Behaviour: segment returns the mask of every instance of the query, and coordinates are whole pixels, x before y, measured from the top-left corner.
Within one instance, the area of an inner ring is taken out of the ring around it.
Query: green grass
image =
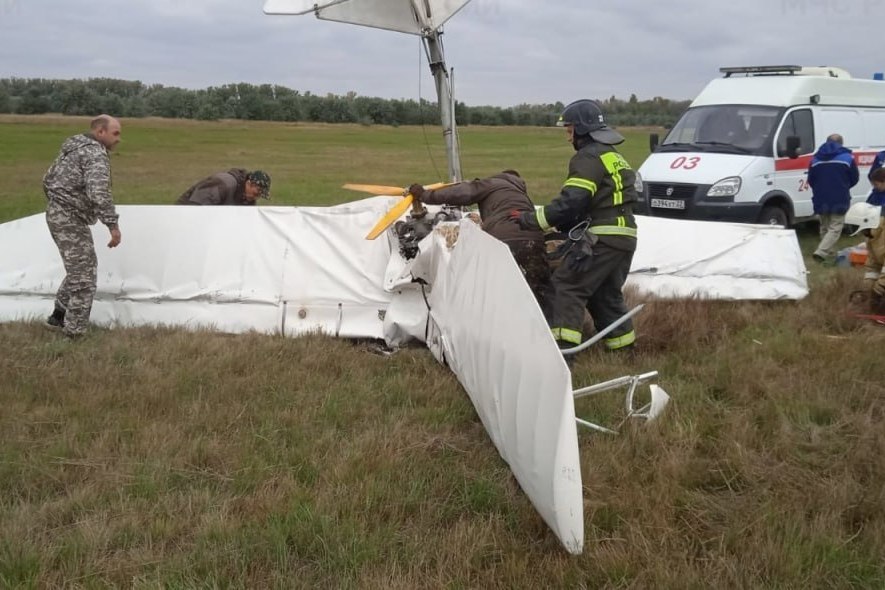
[[[655,369],[673,401],[661,419],[647,426],[629,423],[617,438],[580,431],[586,534],[585,551],[579,558],[566,555],[501,461],[457,380],[422,347],[377,357],[366,344],[314,336],[296,339],[150,328],[95,330],[83,341],[71,345],[33,323],[0,323],[0,588],[442,588],[885,588],[885,406],[883,400],[885,330],[847,317],[846,295],[859,281],[860,270],[809,266],[811,294],[801,302],[649,301],[636,322],[642,350],[626,360],[595,348],[579,355],[573,375],[576,386]],[[274,204],[329,204],[360,197],[339,188],[343,182],[401,184],[438,179],[420,128],[345,127],[124,120],[124,146],[113,159],[115,199],[123,203],[166,203],[203,174],[234,165],[266,168],[274,177]],[[40,178],[64,137],[83,129],[84,119],[0,118],[0,219],[41,212]],[[466,128],[461,131],[468,177],[515,166],[526,176],[533,194],[542,202],[557,191],[570,151],[560,130]],[[621,399],[578,399],[580,417],[621,419]],[[645,131],[628,131],[627,157],[636,165],[644,155]],[[441,170],[446,168],[439,134],[426,130]],[[806,256],[817,239],[811,227],[799,231]]]
[[[117,204],[170,204],[193,183],[211,173],[232,167],[261,168],[272,174],[272,205],[325,205],[338,204],[367,196],[340,188],[346,182],[407,186],[413,182],[428,183],[447,180],[447,162],[440,128],[291,124],[237,121],[203,122],[154,119],[123,120],[123,140],[112,155],[113,191]],[[531,195],[540,202],[546,202],[559,191],[572,150],[561,128],[497,128],[465,127],[460,130],[464,178],[480,177],[514,167],[527,179]],[[0,222],[45,210],[41,179],[65,137],[84,131],[89,121],[78,117],[32,117],[0,116]],[[647,153],[647,132],[630,132],[625,154],[637,167]]]

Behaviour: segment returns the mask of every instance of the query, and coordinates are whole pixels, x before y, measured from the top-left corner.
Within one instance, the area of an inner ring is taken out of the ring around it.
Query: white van
[[[860,168],[860,181],[852,190],[852,203],[865,200],[871,188],[866,176],[877,152],[885,149],[885,81],[853,79],[845,70],[830,67],[758,66],[719,69],[725,76],[710,81],[659,145],[655,135],[651,136],[652,152],[639,169],[642,186],[638,212],[663,217],[788,225],[808,219],[813,215],[807,172],[812,155],[831,133],[843,135],[845,146],[851,149]]]

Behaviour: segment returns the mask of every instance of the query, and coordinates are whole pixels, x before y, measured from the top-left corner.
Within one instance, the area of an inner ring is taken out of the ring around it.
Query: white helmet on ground
[[[871,229],[879,226],[882,207],[872,205],[867,202],[853,204],[847,212],[844,221],[845,224],[857,226],[857,230],[850,235],[855,235],[866,229]]]

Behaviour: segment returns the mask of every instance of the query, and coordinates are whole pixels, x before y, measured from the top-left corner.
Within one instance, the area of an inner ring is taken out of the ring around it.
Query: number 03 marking
[[[681,156],[672,161],[670,168],[673,169],[681,168],[686,169],[693,169],[697,167],[699,163],[701,158],[696,156],[692,157],[687,157]]]

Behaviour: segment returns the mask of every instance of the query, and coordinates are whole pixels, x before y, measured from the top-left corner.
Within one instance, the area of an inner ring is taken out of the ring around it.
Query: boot
[[[55,331],[59,331],[63,329],[65,321],[65,310],[57,308],[55,308],[53,312],[47,319],[45,323],[46,327],[50,329]]]

